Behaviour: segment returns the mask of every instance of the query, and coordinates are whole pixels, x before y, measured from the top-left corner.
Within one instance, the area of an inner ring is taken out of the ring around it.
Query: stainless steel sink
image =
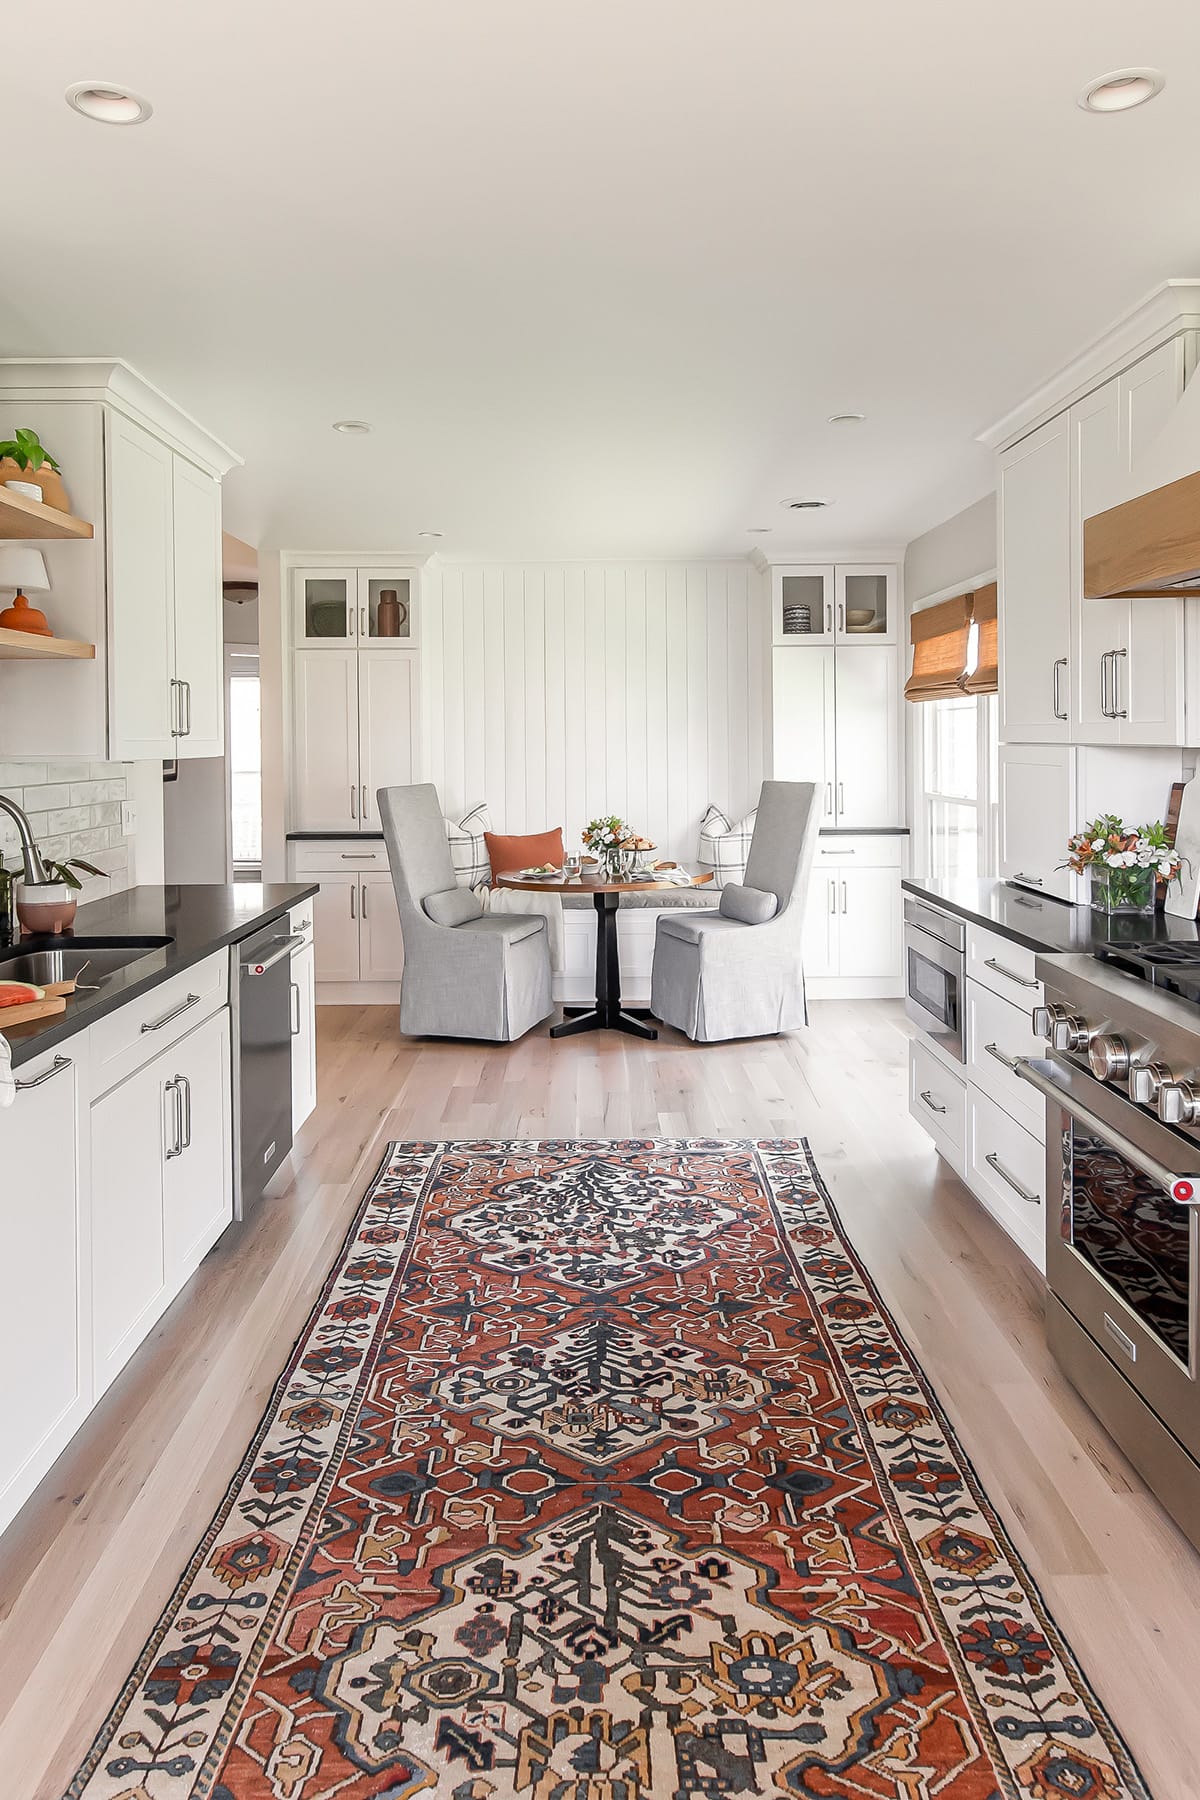
[[[81,987],[96,986],[119,971],[169,945],[172,938],[154,938],[111,940],[79,940],[51,948],[14,948],[6,955],[0,955],[0,980],[24,981],[41,987],[74,979]]]

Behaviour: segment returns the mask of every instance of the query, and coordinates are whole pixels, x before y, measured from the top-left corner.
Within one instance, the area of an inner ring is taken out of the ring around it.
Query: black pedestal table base
[[[622,1010],[620,1003],[620,979],[617,916],[620,898],[619,892],[597,892],[593,896],[597,919],[596,982],[596,1004],[594,1009],[552,1027],[550,1037],[558,1038],[601,1029],[618,1030],[639,1038],[653,1040],[658,1036],[657,1030]]]

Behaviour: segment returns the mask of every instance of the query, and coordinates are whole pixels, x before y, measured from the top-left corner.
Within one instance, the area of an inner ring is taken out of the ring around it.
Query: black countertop
[[[904,878],[903,889],[970,922],[978,923],[1006,938],[1036,952],[1053,953],[1091,953],[1103,946],[1172,941],[1196,944],[1200,939],[1196,922],[1157,912],[1152,915],[1119,915],[1111,919],[1087,907],[1041,896],[997,880],[953,881]]]
[[[312,841],[340,841],[358,839],[374,841],[381,840],[384,835],[380,831],[314,831],[302,830],[287,833],[287,841],[293,842]],[[818,836],[909,836],[909,828],[893,826],[861,827],[821,828]]]
[[[15,1068],[129,1001],[201,961],[218,950],[243,939],[318,891],[318,882],[267,885],[248,883],[138,887],[80,906],[71,937],[26,939],[19,948],[42,949],[89,939],[171,937],[171,945],[148,952],[126,968],[106,977],[97,989],[68,997],[65,1012],[7,1030]]]

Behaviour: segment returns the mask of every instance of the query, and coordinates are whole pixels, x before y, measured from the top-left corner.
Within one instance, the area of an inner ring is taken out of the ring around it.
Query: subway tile
[[[71,854],[70,845],[70,838],[66,836],[47,836],[38,838],[38,846],[42,855],[60,860],[65,858]]]
[[[55,762],[47,763],[45,779],[50,782],[76,782],[87,779],[90,771],[90,763],[81,760],[79,761]]]
[[[121,821],[121,808],[119,802],[111,801],[90,806],[90,822],[92,826],[109,826],[114,824],[119,825]]]
[[[92,799],[99,802],[115,800],[120,801],[127,797],[127,784],[123,778],[112,778],[110,779],[98,779],[92,783],[93,792]]]
[[[70,786],[65,784],[25,786],[25,810],[31,814],[36,811],[45,812],[70,806],[72,802]]]
[[[102,798],[97,791],[100,784],[91,780],[74,782],[70,785],[68,804],[73,806],[89,804]]]
[[[71,833],[87,829],[91,823],[89,809],[85,807],[71,808],[67,807],[60,810],[52,810],[46,816],[46,831],[55,834]]]
[[[47,778],[46,764],[42,763],[0,762],[0,791],[7,792],[9,786],[18,786],[22,787],[44,783]]]

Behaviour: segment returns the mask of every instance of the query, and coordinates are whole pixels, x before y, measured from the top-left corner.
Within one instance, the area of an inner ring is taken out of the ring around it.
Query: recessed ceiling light
[[[828,416],[827,422],[831,424],[844,424],[862,422],[866,419],[865,413],[858,411],[847,411],[833,414]]]
[[[784,500],[781,504],[784,509],[796,511],[818,510],[829,506],[831,502],[826,498],[814,497],[797,497]]]
[[[441,539],[443,535],[442,531],[430,530],[422,530],[417,533],[419,537],[427,539]]]
[[[111,83],[89,81],[74,84],[66,90],[65,98],[71,107],[88,118],[111,125],[130,125],[143,122],[151,116],[153,108],[147,100],[127,89]]]
[[[1088,84],[1077,98],[1077,105],[1086,110],[1102,113],[1118,112],[1136,107],[1159,95],[1165,84],[1165,78],[1160,71],[1147,68],[1131,68],[1111,72]]]
[[[339,433],[348,434],[366,434],[371,432],[372,428],[370,423],[359,420],[341,420],[334,423],[332,428]]]

